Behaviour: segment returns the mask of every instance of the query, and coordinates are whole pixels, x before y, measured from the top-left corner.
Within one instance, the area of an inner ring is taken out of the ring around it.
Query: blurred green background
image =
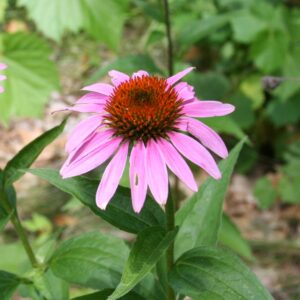
[[[242,217],[228,204],[226,210],[241,228],[244,235],[251,240],[257,238],[244,232],[243,222],[253,222],[263,216],[271,229],[284,220],[285,231],[276,247],[283,250],[275,253],[275,261],[265,263],[278,266],[277,255],[292,251],[292,264],[299,263],[298,241],[300,230],[300,216],[298,206],[300,200],[300,0],[170,0],[175,66],[176,72],[191,65],[197,68],[186,80],[194,85],[199,99],[214,99],[232,103],[236,106],[236,110],[231,116],[204,120],[223,136],[229,148],[245,135],[249,136],[249,142],[243,150],[236,169],[251,185],[250,191],[256,202],[250,204],[251,210],[242,212]],[[72,103],[80,94],[79,89],[89,83],[106,79],[108,70],[115,69],[129,73],[143,68],[154,74],[167,75],[166,42],[162,2],[157,0],[0,0],[0,61],[9,65],[5,73],[8,78],[4,83],[6,93],[0,94],[0,120],[1,138],[13,130],[18,130],[18,122],[44,119],[48,107],[53,108],[53,102],[61,106]],[[33,217],[29,210],[24,209],[27,220],[27,228],[35,239],[54,234],[60,225],[50,221],[58,212],[68,212],[71,216],[78,205],[74,199],[62,208],[59,198],[51,216],[46,209],[41,209]],[[223,241],[249,260],[253,258],[248,244],[239,234],[237,227],[224,215]],[[300,299],[298,272],[292,272],[292,278],[288,283],[279,281],[266,283],[278,299]],[[265,251],[274,251],[274,247],[253,242],[253,248],[259,257]],[[3,239],[3,244],[15,240],[8,231]],[[249,221],[248,212],[255,216]],[[50,191],[43,194],[48,200]],[[278,242],[275,235],[271,242]],[[288,212],[289,218],[283,217]]]

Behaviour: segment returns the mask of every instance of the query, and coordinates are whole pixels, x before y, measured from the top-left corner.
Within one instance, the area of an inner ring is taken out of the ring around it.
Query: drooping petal
[[[69,153],[76,148],[89,136],[101,125],[102,117],[101,115],[96,115],[87,118],[79,123],[77,125],[72,131],[69,136],[66,145],[66,151]]]
[[[71,163],[65,168],[61,174],[63,178],[67,178],[81,175],[90,171],[96,168],[106,161],[115,151],[118,147],[121,142],[122,138],[115,138],[108,141],[97,148],[94,151],[90,152],[82,158],[78,159]]]
[[[140,77],[145,76],[149,76],[149,73],[143,70],[140,70],[132,74],[132,78]]]
[[[222,116],[227,115],[234,111],[235,107],[234,106],[230,104],[226,104],[218,101],[197,101],[199,100],[188,103],[183,104],[182,113],[188,116],[195,117],[209,117]]]
[[[104,144],[110,139],[111,139],[114,133],[114,131],[110,129],[107,130],[93,133],[91,136],[84,141],[82,143],[79,147],[75,149],[70,153],[68,158],[62,167],[61,171],[63,174],[67,167],[68,168],[70,164],[82,159],[96,149],[100,147]]]
[[[144,204],[147,192],[147,188],[146,157],[146,150],[143,142],[139,141],[133,146],[130,157],[130,167],[129,171],[132,202],[133,208],[135,212],[139,213],[141,210]]]
[[[126,74],[122,72],[115,70],[110,70],[112,71],[108,71],[110,72],[108,73],[111,78],[111,80],[115,87],[116,86],[117,86],[123,82],[130,79],[130,77]]]
[[[196,182],[192,173],[189,167],[185,161],[182,157],[177,151],[171,143],[170,143],[166,140],[161,138],[157,142],[162,155],[167,165],[172,172],[183,182],[192,190],[196,192],[198,189]]]
[[[4,91],[4,89],[1,85],[0,87],[0,93],[3,93]]]
[[[163,205],[166,203],[168,196],[168,176],[166,164],[162,157],[162,156],[156,143],[154,140],[148,140],[146,148],[146,157],[147,157],[146,161],[147,179],[149,187],[152,193],[154,198],[159,204]]]
[[[167,83],[170,85],[172,85],[179,81],[179,80],[185,76],[193,70],[195,69],[194,67],[190,67],[172,76],[167,79]]]
[[[77,103],[75,104],[95,104],[104,105],[106,102],[108,98],[108,96],[94,92],[92,92],[83,96],[75,102]]]
[[[128,152],[128,147],[129,143],[127,142],[122,144],[119,149],[110,162],[106,168],[104,172],[99,186],[97,190],[96,197],[96,201],[98,208],[105,209],[107,205],[115,193],[125,168]]]
[[[96,83],[83,88],[82,90],[84,90],[98,93],[103,95],[110,96],[113,92],[113,86],[109,84],[103,83]]]
[[[0,81],[2,81],[6,79],[8,78],[4,75],[1,75],[0,73]]]
[[[194,139],[184,134],[174,132],[169,134],[171,141],[178,151],[187,158],[194,163],[198,165],[206,171],[211,176],[216,179],[220,179],[221,175],[220,171],[216,163],[210,153],[198,142]]]
[[[228,151],[225,144],[222,139],[215,131],[205,124],[195,119],[191,118],[184,118],[184,122],[185,121],[187,125],[186,127],[188,132],[201,141],[202,144],[218,155],[223,158],[226,158],[228,155]]]

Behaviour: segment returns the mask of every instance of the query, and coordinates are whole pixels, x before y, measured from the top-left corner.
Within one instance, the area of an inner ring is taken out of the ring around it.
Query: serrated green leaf
[[[0,269],[0,299],[3,300],[10,300],[14,292],[17,288],[21,281],[19,277],[11,273],[5,271],[1,271]]]
[[[137,71],[142,69],[146,70],[151,74],[161,74],[161,70],[157,67],[151,57],[147,55],[130,55],[132,56],[128,56],[116,59],[116,60],[103,67],[94,73],[87,83],[89,84],[98,80],[107,75],[108,72],[113,69],[130,74]]]
[[[62,243],[58,249],[54,253],[50,261],[50,268],[56,276],[70,282],[79,284],[96,289],[107,288],[114,288],[118,283],[120,279],[122,270],[129,252],[129,250],[123,240],[109,235],[99,234],[101,233],[86,233],[70,239]]]
[[[158,204],[149,198],[146,199],[145,204],[142,210],[139,214],[135,213],[132,208],[130,190],[127,188],[119,187],[105,211],[100,209],[96,205],[95,196],[99,183],[98,181],[89,179],[85,177],[81,176],[63,180],[58,171],[49,169],[34,169],[27,171],[46,180],[58,188],[75,197],[91,209],[94,213],[113,225],[122,230],[133,233],[137,233],[146,228],[153,226],[158,226],[165,227],[165,214]]]
[[[31,166],[31,165],[37,158],[47,145],[48,145],[53,141],[61,134],[64,128],[66,121],[65,119],[61,124],[49,130],[44,133],[27,145],[14,156],[7,164],[4,170],[4,184],[7,186],[11,185],[14,181],[18,180],[23,174],[19,169],[25,169]]]
[[[5,93],[0,94],[0,117],[2,122],[7,122],[11,116],[31,116],[36,117],[40,115],[44,104],[46,103],[51,92],[58,89],[58,74],[55,65],[49,58],[51,52],[46,42],[39,37],[33,34],[23,33],[18,33],[14,34],[5,34],[3,37],[3,56],[1,60],[8,66],[4,72],[7,78],[4,82]]]
[[[105,43],[114,50],[118,48],[121,37],[123,26],[126,16],[127,1],[122,1],[112,0],[108,1],[88,0],[63,0],[51,0],[50,2],[47,0],[20,0],[19,4],[25,6],[28,10],[30,18],[34,20],[39,30],[43,32],[44,35],[57,41],[60,41],[65,32],[70,32],[77,33],[79,30],[84,29],[92,36],[98,40]]]
[[[227,215],[223,214],[222,217],[222,223],[219,234],[219,242],[223,245],[229,248],[234,251],[238,254],[247,259],[253,261],[254,259],[251,249],[248,243],[242,236],[238,228],[231,220]]]
[[[150,227],[139,233],[136,241],[131,251],[127,262],[120,282],[113,294],[107,300],[114,300],[118,299],[127,293],[135,287],[154,267],[169,246],[173,241],[178,230],[167,232],[159,227]]]
[[[240,259],[225,249],[214,247],[200,247],[191,250],[183,254],[176,263],[170,275],[170,282],[174,289],[178,293],[192,297],[195,300],[211,299],[234,300],[248,300],[252,299],[267,300],[273,299],[269,292],[264,288],[254,274],[244,265]]]
[[[220,169],[223,177],[218,181],[212,178],[208,178],[202,186],[200,187],[198,192],[194,194],[176,214],[176,225],[180,226],[178,234],[175,241],[175,252],[176,258],[188,250],[201,245],[215,245],[218,240],[219,228],[220,230],[223,205],[226,191],[230,181],[234,166],[238,158],[241,149],[245,141],[245,139],[236,145],[234,149],[230,153],[228,158],[220,163]]]
[[[114,290],[107,289],[102,291],[101,291],[91,294],[86,295],[79,297],[73,298],[70,300],[107,300],[109,296],[113,291]],[[134,292],[130,292],[130,293],[119,299],[124,300],[147,300]]]

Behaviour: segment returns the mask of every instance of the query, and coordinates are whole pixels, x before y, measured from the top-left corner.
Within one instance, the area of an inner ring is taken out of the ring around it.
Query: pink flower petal
[[[211,155],[202,145],[192,138],[181,133],[177,133],[173,132],[173,133],[169,134],[171,141],[178,151],[187,158],[194,163],[198,165],[206,171],[211,176],[216,179],[220,179],[221,175],[220,171],[216,163]]]
[[[149,76],[149,73],[143,70],[140,70],[132,74],[132,78],[140,77],[145,76]]]
[[[106,102],[108,98],[108,96],[101,94],[93,92],[92,92],[82,96],[78,101],[77,99],[76,104],[100,104],[104,105]]]
[[[189,85],[185,82],[181,82],[175,85],[177,86],[174,87],[175,91],[179,94],[177,95],[186,102],[187,101],[194,99],[195,95],[195,93],[193,87]]]
[[[165,161],[164,161],[157,145],[154,140],[148,140],[146,148],[146,162],[147,178],[148,184],[154,198],[159,204],[163,205],[166,203],[168,196],[168,175]]]
[[[104,172],[99,186],[96,195],[96,201],[98,208],[105,209],[107,205],[115,193],[125,168],[128,152],[128,147],[129,143],[127,142],[122,144],[119,149],[110,162],[106,168]]]
[[[76,148],[89,136],[101,125],[102,120],[102,116],[100,115],[96,115],[87,118],[79,123],[77,125],[72,131],[69,136],[68,140],[66,144],[66,151],[69,153]]]
[[[3,70],[7,68],[7,65],[2,63],[0,63],[0,70]]]
[[[130,167],[129,171],[132,202],[133,208],[135,212],[139,213],[141,210],[144,204],[147,192],[146,161],[146,150],[143,142],[139,141],[133,146],[130,157]]]
[[[234,111],[235,107],[233,105],[229,104],[225,104],[221,102],[217,101],[192,101],[194,102],[184,104],[183,106],[182,113],[183,113],[188,116],[195,117],[207,117],[222,116],[227,115]]]
[[[172,85],[179,81],[179,80],[185,76],[193,70],[195,69],[194,67],[190,67],[176,74],[171,77],[170,76],[167,80],[167,83],[170,85]]]
[[[103,95],[110,96],[113,92],[113,86],[109,85],[111,84],[101,83],[97,83],[83,88],[82,90],[84,90],[99,93]]]
[[[159,139],[158,142],[157,142],[161,153],[167,165],[174,174],[182,181],[192,190],[196,192],[198,188],[193,175],[189,167],[185,161],[182,157],[173,146],[173,145],[164,139]]]
[[[65,169],[69,167],[70,164],[82,159],[96,149],[100,147],[104,144],[110,139],[111,139],[114,133],[114,131],[110,129],[103,131],[94,133],[88,138],[84,141],[82,143],[80,146],[71,152],[68,158],[64,164],[61,169],[61,172],[64,173]]]
[[[4,89],[1,85],[0,87],[0,93],[3,93],[4,91]]]
[[[223,158],[226,158],[228,155],[228,151],[221,137],[212,129],[203,123],[195,119],[191,118],[184,118],[185,123],[186,121],[187,127],[187,131],[193,135],[194,137],[198,138],[203,145],[218,155]]]
[[[128,75],[122,72],[116,70],[112,70],[108,73],[111,78],[111,80],[115,87],[116,86],[117,86],[123,82],[128,80],[131,78]]]
[[[90,152],[82,158],[78,159],[71,163],[61,171],[62,178],[67,178],[77,176],[88,172],[96,168],[106,161],[115,151],[118,147],[122,140],[121,138],[115,138],[108,141],[97,148],[93,151]]]
[[[0,73],[0,81],[2,81],[6,79],[8,78],[4,75],[1,75]]]
[[[71,111],[87,113],[103,113],[105,105],[103,104],[76,104],[76,105],[63,108],[54,112],[67,111]]]

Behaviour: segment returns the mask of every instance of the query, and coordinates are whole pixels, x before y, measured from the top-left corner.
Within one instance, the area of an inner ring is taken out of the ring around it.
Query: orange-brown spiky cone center
[[[107,125],[116,130],[116,135],[121,136],[129,140],[142,140],[146,143],[150,138],[167,137],[167,132],[175,130],[176,121],[181,115],[181,108],[183,100],[179,98],[177,93],[173,87],[168,86],[166,80],[153,76],[141,76],[125,81],[115,88],[113,93],[107,103],[105,109],[109,113],[105,117]]]

